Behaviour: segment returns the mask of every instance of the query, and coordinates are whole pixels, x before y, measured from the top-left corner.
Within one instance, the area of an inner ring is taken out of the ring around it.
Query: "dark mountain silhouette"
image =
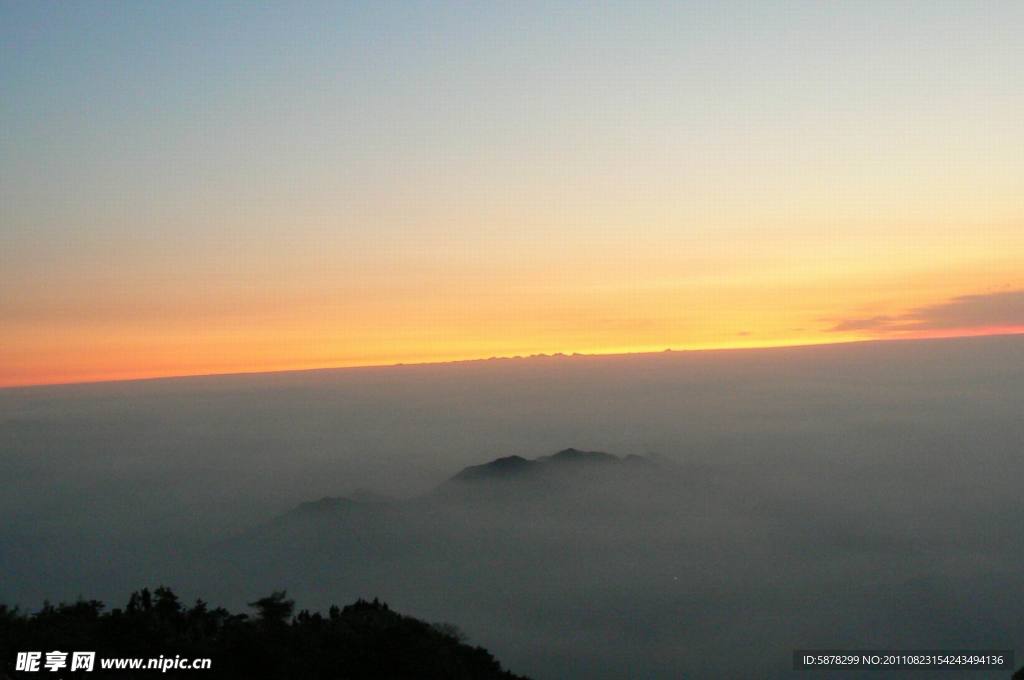
[[[355,513],[365,516],[372,513],[435,506],[442,500],[456,496],[466,500],[476,497],[483,501],[489,499],[505,503],[513,502],[516,497],[505,496],[487,485],[508,482],[523,482],[513,490],[519,494],[519,500],[533,504],[542,502],[546,494],[572,494],[571,489],[559,488],[572,481],[601,481],[607,484],[627,483],[637,475],[655,471],[671,474],[675,471],[671,467],[647,457],[633,454],[623,457],[603,452],[566,448],[553,454],[530,459],[515,455],[500,457],[486,463],[465,467],[425,496],[399,501],[363,489],[347,496],[333,496],[303,503],[270,523],[288,523],[298,518],[335,517]]]
[[[494,479],[507,478],[534,471],[538,467],[538,463],[519,456],[509,456],[496,459],[489,463],[467,467],[451,478],[458,481],[469,481],[483,479]]]
[[[18,651],[96,651],[95,670],[70,676],[132,678],[164,677],[171,678],[199,677],[229,679],[353,678],[515,680],[522,677],[504,670],[487,650],[465,644],[460,630],[452,624],[430,624],[396,612],[383,602],[359,600],[343,608],[331,606],[327,615],[304,610],[293,616],[294,604],[282,590],[250,603],[255,616],[210,607],[201,600],[186,608],[168,587],[134,592],[125,608],[104,612],[104,603],[92,600],[54,606],[49,604],[30,616],[0,604],[0,678],[34,677],[41,672],[16,672],[14,668]],[[112,658],[175,659],[178,655],[185,659],[210,658],[209,670],[103,670],[101,660]]]
[[[632,454],[623,458],[604,452],[579,450],[574,448],[568,448],[551,455],[539,457],[531,460],[516,455],[498,458],[488,463],[465,468],[451,478],[448,482],[467,482],[497,480],[524,479],[536,480],[567,472],[584,470],[597,466],[610,466],[640,462],[651,463],[650,459]]]
[[[570,464],[591,463],[601,464],[618,463],[624,460],[609,453],[593,451],[584,451],[573,448],[567,448],[552,455],[539,458],[538,460],[543,461],[562,464],[566,463]]]

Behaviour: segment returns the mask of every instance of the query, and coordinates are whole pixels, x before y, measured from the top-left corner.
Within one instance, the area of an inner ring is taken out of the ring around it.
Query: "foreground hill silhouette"
[[[487,650],[462,643],[462,634],[452,624],[430,624],[395,612],[382,602],[360,600],[343,608],[332,606],[326,616],[304,610],[293,616],[294,603],[280,591],[251,603],[255,616],[210,607],[201,600],[186,608],[169,588],[161,587],[151,592],[147,588],[133,594],[125,608],[105,612],[103,603],[91,600],[55,606],[48,604],[31,616],[0,604],[0,678],[50,676],[50,672],[14,672],[17,652],[46,651],[96,651],[96,662],[94,671],[70,676],[133,678],[151,677],[260,678],[341,678],[514,679],[523,677],[505,671]],[[177,655],[187,659],[211,658],[210,670],[157,671],[103,670],[100,659],[126,657],[173,658]]]

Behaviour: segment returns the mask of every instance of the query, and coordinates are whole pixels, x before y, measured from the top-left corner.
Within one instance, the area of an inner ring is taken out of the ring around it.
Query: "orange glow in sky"
[[[272,7],[133,5],[111,17],[101,6],[4,5],[0,28],[9,56],[1,61],[0,154],[0,386],[286,369],[441,361],[560,352],[603,353],[764,346],[1024,331],[1024,74],[1013,4],[955,11],[938,3],[885,5],[807,5],[807,11],[756,11],[735,3],[637,7],[630,3],[556,12],[516,3],[482,6],[470,27],[458,7],[306,6],[283,17]]]

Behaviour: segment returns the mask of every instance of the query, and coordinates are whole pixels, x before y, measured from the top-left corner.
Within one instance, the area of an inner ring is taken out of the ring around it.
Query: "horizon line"
[[[693,353],[734,352],[783,349],[823,347],[838,345],[882,343],[894,343],[916,341],[991,338],[1024,335],[1024,330],[992,333],[960,333],[943,335],[904,337],[843,339],[824,342],[784,342],[750,346],[725,345],[714,347],[648,349],[633,351],[557,352],[467,357],[444,360],[334,365],[294,368],[274,368],[266,370],[212,372],[206,373],[172,373],[119,378],[74,380],[0,385],[0,391],[67,386],[79,386],[221,377],[253,376],[330,371],[450,365],[456,364],[548,358],[607,358],[654,355],[669,353]]]

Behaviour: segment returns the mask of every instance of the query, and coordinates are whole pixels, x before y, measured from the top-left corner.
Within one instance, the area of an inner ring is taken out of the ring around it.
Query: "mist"
[[[237,607],[273,589],[287,589],[301,606],[316,609],[362,597],[381,597],[397,608],[432,621],[452,621],[514,671],[536,677],[788,677],[795,648],[1020,648],[1024,637],[1024,512],[1019,501],[1024,455],[1024,336],[864,343],[809,347],[610,356],[553,356],[444,364],[190,378],[0,390],[0,601],[29,607],[82,595],[119,603],[141,585],[167,583],[185,595]],[[645,464],[586,467],[536,480],[491,480],[467,486],[450,480],[463,469],[510,455],[535,460],[569,447],[644,458]]]

